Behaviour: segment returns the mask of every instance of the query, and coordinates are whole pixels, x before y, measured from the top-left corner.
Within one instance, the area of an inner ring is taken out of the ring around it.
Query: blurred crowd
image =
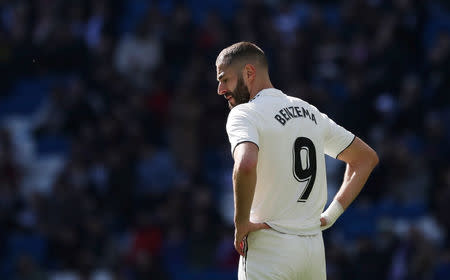
[[[228,107],[225,100],[216,95],[215,58],[221,49],[237,41],[253,41],[267,53],[273,85],[286,93],[306,100],[367,142],[379,153],[380,163],[360,196],[333,228],[325,232],[328,279],[388,279],[393,280],[450,279],[450,128],[450,6],[447,1],[396,0],[260,1],[95,0],[2,0],[0,4],[0,101],[2,124],[0,132],[0,274],[2,279],[60,280],[95,279],[236,279],[238,255],[233,248],[233,213],[231,175],[232,161],[225,129]],[[327,157],[330,199],[339,186],[345,165]],[[27,124],[26,134],[34,148],[29,149],[14,135],[11,117],[18,116]],[[50,154],[58,156],[62,163],[55,173],[33,172]],[[47,148],[35,152],[47,142]]]

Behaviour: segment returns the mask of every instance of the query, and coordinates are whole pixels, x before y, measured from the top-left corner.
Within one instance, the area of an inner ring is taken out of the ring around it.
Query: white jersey
[[[319,112],[315,107],[300,99],[285,95],[282,91],[273,88],[261,90],[250,102],[235,106],[229,113],[226,127],[232,151],[242,142],[254,142],[259,148],[257,171],[257,181],[250,216],[251,221],[257,223],[264,222],[268,224],[274,229],[284,233],[300,235],[314,234],[320,232],[320,215],[323,211],[327,198],[327,189],[325,159],[325,154],[336,157],[351,144],[355,137],[352,133],[338,125],[325,115]]]

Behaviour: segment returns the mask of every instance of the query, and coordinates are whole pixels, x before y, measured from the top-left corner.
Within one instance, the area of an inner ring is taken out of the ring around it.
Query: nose
[[[223,95],[228,91],[226,87],[221,83],[219,83],[217,91],[218,95]]]

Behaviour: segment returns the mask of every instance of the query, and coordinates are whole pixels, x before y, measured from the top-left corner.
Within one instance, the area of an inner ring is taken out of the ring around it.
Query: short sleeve
[[[325,132],[324,145],[324,153],[332,157],[337,158],[340,153],[350,146],[354,139],[355,139],[355,135],[341,126],[337,124],[325,114],[322,114],[323,119],[324,117],[326,128]]]
[[[237,106],[230,111],[227,121],[226,128],[230,144],[231,144],[231,154],[239,144],[246,142],[251,142],[255,144],[259,147],[259,137],[258,130],[256,126],[256,121],[250,110],[246,109],[242,106]]]

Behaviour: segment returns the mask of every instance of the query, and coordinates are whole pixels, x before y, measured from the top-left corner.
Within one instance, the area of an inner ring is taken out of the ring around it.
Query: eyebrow
[[[222,79],[225,74],[226,73],[222,72],[217,76],[217,80],[220,81]]]

